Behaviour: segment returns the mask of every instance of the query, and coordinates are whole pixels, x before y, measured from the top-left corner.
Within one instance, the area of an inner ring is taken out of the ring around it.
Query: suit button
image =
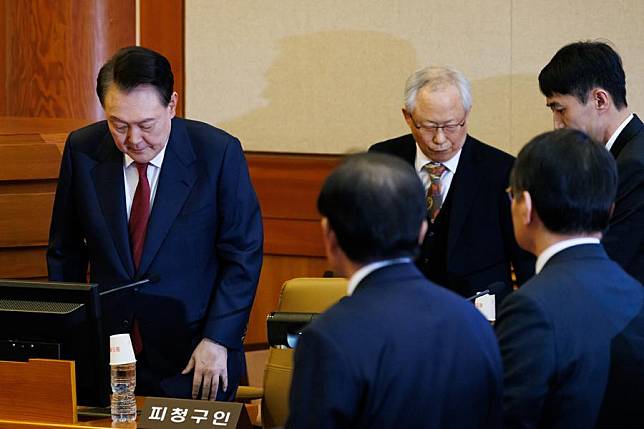
[[[123,322],[122,323],[125,328],[129,327],[129,321],[127,320],[123,320]]]
[[[428,235],[430,238],[434,236],[436,234],[432,231],[430,231]]]
[[[423,261],[425,264],[429,263],[430,259],[429,261],[429,258],[424,258]]]

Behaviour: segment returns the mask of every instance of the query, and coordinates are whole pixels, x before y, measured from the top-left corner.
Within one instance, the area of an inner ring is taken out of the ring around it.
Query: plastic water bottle
[[[111,408],[111,416],[113,422],[132,422],[136,420],[137,415],[135,395],[134,393],[136,385],[136,363],[127,363],[125,364],[111,365],[111,387],[112,391]]]

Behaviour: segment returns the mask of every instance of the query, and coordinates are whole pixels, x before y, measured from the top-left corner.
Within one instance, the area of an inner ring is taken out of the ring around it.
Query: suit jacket
[[[514,160],[512,156],[479,141],[468,135],[462,149],[458,165],[442,210],[426,235],[417,264],[429,279],[468,298],[496,282],[502,282],[503,286],[497,288],[497,306],[511,290],[510,264],[514,266],[518,282],[522,283],[534,274],[534,257],[519,248],[514,237],[509,200],[505,192]],[[417,146],[411,134],[373,145],[369,150],[396,155],[414,166]]]
[[[644,294],[640,284],[608,258],[602,246],[596,243],[570,247],[554,255],[539,274],[506,299],[497,322],[497,329],[505,373],[504,378],[504,428],[592,428],[596,425],[612,369],[625,370],[622,366],[627,362],[623,356],[628,355],[643,364],[644,348],[628,350],[615,342],[642,309]],[[606,403],[619,404],[644,386],[643,369],[631,373],[640,375],[612,388]],[[641,414],[644,397],[632,398],[631,403],[639,403],[639,408],[627,410],[619,406],[612,408],[613,414],[605,416],[609,427],[641,427],[642,420],[623,425],[617,424],[627,412]],[[644,332],[639,332],[641,346]]]
[[[619,178],[615,207],[609,228],[603,239],[603,243],[609,256],[616,261],[630,274],[644,284],[644,123],[635,115],[619,135],[611,149],[616,160]]]
[[[173,380],[187,363],[196,344],[205,336],[229,348],[228,372],[233,395],[242,367],[242,343],[260,272],[263,237],[260,210],[239,141],[221,130],[200,122],[174,118],[151,212],[139,270],[135,271],[129,240],[124,188],[123,154],[116,148],[105,120],[70,133],[65,146],[52,216],[47,262],[50,280],[85,282],[89,265],[90,281],[98,283],[102,292],[149,276],[158,277],[158,282],[103,297],[104,324],[107,334],[129,332],[134,316],[140,327],[147,373],[140,376],[142,385],[147,380]],[[180,383],[189,391],[182,393],[175,388],[173,395],[190,396],[191,374]]]
[[[305,328],[295,351],[293,377],[290,395],[290,414],[286,427],[291,428],[485,428],[499,427],[500,421],[501,367],[497,343],[491,328],[474,306],[456,295],[428,281],[412,263],[388,266],[374,271],[361,281],[352,296],[344,298]]]

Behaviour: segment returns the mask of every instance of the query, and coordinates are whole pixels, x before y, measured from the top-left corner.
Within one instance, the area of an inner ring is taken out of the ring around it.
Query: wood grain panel
[[[125,45],[133,45],[135,41],[135,2],[127,0],[107,0],[99,2],[92,2],[81,0],[34,0],[30,1],[6,1],[3,26],[6,30],[5,56],[6,74],[3,83],[7,89],[5,114],[15,116],[81,118],[99,119],[104,115],[95,94],[96,75],[101,66],[113,53],[116,49]]]
[[[281,286],[286,280],[297,277],[321,277],[325,271],[329,270],[328,264],[325,258],[320,258],[289,256],[281,256],[265,255],[258,289],[249,320],[249,326],[245,344],[267,344],[266,323],[266,318],[269,313],[276,310]]]
[[[321,185],[330,172],[341,160],[340,156],[321,155],[271,154],[250,152],[246,155],[252,180],[260,201],[263,217],[273,218],[318,220],[319,216],[316,206],[317,198]]]
[[[0,238],[0,247],[10,247],[47,245],[51,211],[52,212],[54,193],[38,193],[36,194],[10,194],[0,195]]]
[[[0,117],[0,135],[8,136],[15,135],[27,135],[40,134],[43,141],[51,141],[43,136],[49,134],[56,136],[58,141],[64,142],[68,133],[89,124],[94,121],[87,119],[63,118],[41,118],[13,116]]]
[[[4,116],[7,115],[6,97],[6,89],[5,85],[6,81],[6,67],[4,66],[7,62],[6,55],[7,55],[6,48],[6,4],[6,0],[0,0],[0,116]]]
[[[59,148],[53,144],[36,143],[26,142],[22,144],[0,144],[0,159],[2,159],[2,167],[0,170],[0,181],[7,180],[28,180],[49,179],[56,180],[59,173],[61,154]]]
[[[174,86],[179,96],[177,114],[183,117],[185,104],[184,65],[184,0],[140,0],[140,45],[154,50],[164,55],[171,64],[175,82]]]
[[[0,278],[28,279],[42,277],[47,277],[47,272],[45,260],[46,246],[40,246],[36,247],[6,248],[0,248]]]
[[[303,220],[264,218],[264,233],[265,237],[264,250],[265,254],[321,257],[325,256],[319,220]]]

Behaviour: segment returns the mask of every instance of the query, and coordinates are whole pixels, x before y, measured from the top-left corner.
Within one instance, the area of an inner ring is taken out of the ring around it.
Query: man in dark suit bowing
[[[139,47],[121,49],[101,68],[97,80],[97,93],[107,119],[72,132],[65,145],[53,211],[47,260],[50,280],[82,282],[87,280],[88,266],[90,281],[98,283],[103,291],[146,278],[154,279],[152,283],[103,296],[104,323],[107,334],[131,332],[137,356],[137,393],[150,395],[229,399],[234,397],[243,365],[242,343],[260,272],[263,240],[260,211],[239,140],[207,124],[174,117],[178,95],[173,90],[173,76],[169,62],[161,54]]]
[[[578,130],[559,130],[537,136],[520,151],[511,176],[512,211],[515,234],[520,245],[537,256],[536,275],[503,303],[496,326],[504,367],[504,428],[546,428],[641,427],[644,415],[644,289],[615,262],[609,259],[599,239],[607,226],[617,187],[617,172],[611,154],[603,147]]]
[[[326,254],[332,269],[349,278],[348,295],[314,321],[304,330],[295,350],[294,372],[290,394],[290,414],[286,428],[496,428],[500,423],[501,367],[497,344],[490,326],[472,304],[453,293],[428,281],[412,262],[427,226],[423,187],[412,168],[402,160],[383,154],[361,154],[347,158],[327,179],[318,198]]]
[[[547,105],[552,111],[555,128],[571,128],[583,131],[596,141],[603,143],[616,160],[619,178],[615,207],[608,230],[602,241],[609,256],[616,261],[630,274],[644,283],[644,124],[627,106],[625,76],[620,56],[608,45],[602,42],[578,42],[562,47],[540,73],[539,78],[540,89],[546,98]]]
[[[481,142],[467,134],[467,124],[472,104],[469,82],[462,73],[449,68],[430,67],[416,71],[407,79],[402,114],[412,133],[373,145],[369,150],[398,156],[413,166],[424,184],[427,196],[427,212],[430,223],[417,264],[429,279],[464,296],[471,296],[494,283],[500,282],[501,286],[496,286],[497,304],[511,291],[511,267],[514,268],[518,282],[522,283],[534,273],[534,259],[517,246],[512,231],[509,202],[504,192],[514,157]]]

